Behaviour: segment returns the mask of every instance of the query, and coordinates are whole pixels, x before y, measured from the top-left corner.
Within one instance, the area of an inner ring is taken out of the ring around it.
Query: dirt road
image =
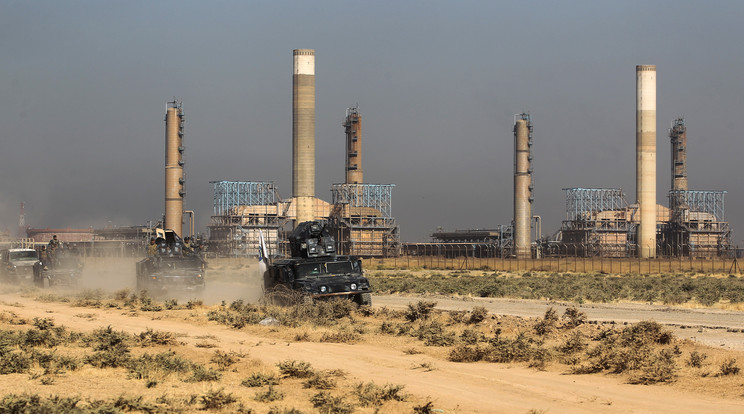
[[[447,413],[525,413],[531,410],[553,413],[663,413],[744,412],[744,399],[723,399],[680,391],[664,386],[645,386],[624,384],[616,376],[596,375],[563,375],[553,372],[542,372],[514,365],[479,363],[455,363],[422,355],[408,355],[398,349],[371,344],[341,344],[279,341],[267,335],[249,333],[214,324],[196,325],[192,322],[156,319],[143,313],[135,316],[113,309],[85,308],[85,313],[94,314],[92,318],[79,318],[81,310],[63,303],[43,303],[11,293],[0,294],[0,311],[11,311],[24,318],[51,317],[59,324],[74,330],[88,331],[109,325],[117,329],[136,334],[148,328],[176,333],[190,346],[195,346],[198,340],[195,336],[212,335],[222,350],[250,351],[251,357],[270,364],[291,358],[305,360],[319,369],[343,369],[360,381],[404,384],[406,391],[423,398],[429,396],[435,403],[435,407]],[[428,362],[435,368],[430,371],[412,369],[415,365]],[[405,299],[379,297],[377,304],[391,303]],[[440,306],[448,306],[443,300]]]
[[[619,324],[634,323],[644,320],[652,320],[667,325],[680,338],[691,339],[707,345],[729,349],[744,350],[744,312],[717,310],[719,309],[696,309],[655,305],[626,303],[616,303],[612,304],[589,304],[579,305],[580,310],[586,314],[589,320],[602,321],[613,321]],[[571,304],[559,302],[489,298],[418,297],[414,296],[380,295],[373,298],[374,306],[386,306],[392,308],[401,308],[422,299],[436,301],[438,309],[449,310],[470,310],[476,306],[481,306],[496,314],[529,317],[541,317],[549,307],[554,307],[560,315]]]

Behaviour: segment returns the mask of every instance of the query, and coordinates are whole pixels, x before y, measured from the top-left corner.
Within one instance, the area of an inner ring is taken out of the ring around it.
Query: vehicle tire
[[[362,293],[355,296],[355,301],[358,305],[362,306],[363,305],[367,306],[371,306],[372,302],[371,297],[371,293]]]

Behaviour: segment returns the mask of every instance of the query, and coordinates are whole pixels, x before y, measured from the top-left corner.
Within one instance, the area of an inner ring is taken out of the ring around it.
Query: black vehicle
[[[57,249],[53,258],[40,260],[34,265],[33,274],[33,280],[36,285],[40,287],[47,288],[53,286],[77,286],[78,281],[81,276],[83,268],[83,264],[80,258],[73,253],[69,251],[61,249]]]
[[[14,248],[3,250],[0,254],[2,263],[0,265],[0,273],[5,281],[12,283],[30,282],[33,278],[34,268],[39,261],[38,254],[36,250],[29,248]]]
[[[181,290],[186,291],[202,291],[205,286],[205,279],[206,263],[199,253],[189,249],[184,249],[182,239],[171,230],[161,231],[156,242],[158,246],[157,253],[138,262],[136,266],[136,282],[137,290],[147,290],[152,293]]]
[[[267,291],[282,286],[302,294],[306,300],[340,297],[350,298],[360,305],[371,305],[371,291],[369,281],[363,275],[361,259],[355,256],[336,255],[335,239],[328,232],[324,222],[320,221],[301,222],[289,237],[292,258],[274,260],[268,267],[264,282]]]

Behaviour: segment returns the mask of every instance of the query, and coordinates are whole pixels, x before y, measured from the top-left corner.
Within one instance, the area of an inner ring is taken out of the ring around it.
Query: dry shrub
[[[583,351],[587,348],[588,344],[584,335],[580,331],[576,330],[559,346],[558,346],[557,350],[565,355],[569,355],[577,353]]]
[[[704,353],[700,353],[696,351],[692,351],[689,357],[686,362],[687,366],[695,368],[702,368],[704,365],[708,355]]]
[[[278,385],[280,381],[278,377],[274,373],[269,374],[263,373],[254,373],[242,381],[240,385],[247,387],[259,387],[267,385]]]
[[[334,389],[337,385],[337,381],[327,372],[315,372],[308,380],[303,383],[304,388],[313,388],[317,389],[322,390]]]
[[[428,319],[437,303],[433,301],[419,301],[415,304],[408,304],[408,307],[404,314],[404,316],[408,321],[413,322],[423,319]]]
[[[275,389],[271,384],[266,391],[259,392],[254,395],[254,400],[261,402],[267,403],[275,401],[281,400],[285,397],[284,393]]]
[[[224,371],[232,365],[238,362],[241,359],[233,352],[228,353],[218,350],[217,349],[209,361],[217,365],[220,371]]]
[[[645,360],[643,365],[639,372],[635,373],[630,377],[629,382],[633,384],[643,384],[645,385],[662,382],[673,382],[677,377],[676,373],[678,369],[674,359],[674,354],[671,350],[663,349],[652,355],[649,359]]]
[[[356,387],[356,394],[362,407],[373,406],[377,407],[381,406],[384,402],[392,400],[399,401],[405,401],[408,396],[402,392],[405,386],[403,385],[399,385],[387,384],[381,387],[372,382],[368,383],[359,383]]]
[[[739,374],[741,368],[736,365],[736,358],[729,358],[722,363],[719,368],[719,372],[718,376],[722,376],[735,375]]]
[[[579,326],[585,323],[587,318],[585,313],[579,310],[575,306],[571,306],[564,311],[563,318],[567,319],[566,326],[570,328],[574,328]]]
[[[312,367],[309,363],[302,361],[290,360],[286,360],[276,364],[279,369],[282,376],[289,378],[307,378],[313,375],[315,372]]]
[[[534,329],[538,336],[542,336],[547,335],[555,331],[558,318],[555,308],[551,307],[545,311],[544,318],[540,320],[534,325]]]
[[[481,322],[485,320],[488,316],[488,312],[486,308],[482,306],[477,306],[473,308],[467,321],[467,323],[472,324],[476,324]]]
[[[206,391],[208,392],[201,396],[200,397],[201,402],[205,410],[212,410],[221,409],[236,402],[237,402],[237,398],[232,395],[234,394],[225,392],[223,387],[219,389]]]
[[[354,406],[345,401],[343,397],[333,395],[326,391],[322,391],[310,398],[310,401],[320,414],[350,414],[355,410]]]
[[[176,335],[170,332],[158,331],[148,328],[147,330],[140,333],[137,337],[137,341],[139,345],[143,347],[161,345],[178,345],[179,343],[176,338]]]

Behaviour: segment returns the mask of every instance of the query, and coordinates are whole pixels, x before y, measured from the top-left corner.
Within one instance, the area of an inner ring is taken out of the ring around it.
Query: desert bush
[[[5,394],[0,401],[0,412],[5,413],[28,413],[32,414],[53,413],[70,413],[83,412],[76,406],[81,400],[76,397],[63,397],[54,395],[44,398],[36,394]]]
[[[433,301],[419,301],[415,304],[408,304],[407,310],[405,311],[404,316],[408,321],[412,322],[423,319],[428,319],[430,316],[437,303]]]
[[[435,412],[434,407],[433,409],[434,405],[432,401],[428,401],[424,404],[419,406],[414,406],[413,409],[413,413],[416,414],[432,414]]]
[[[240,360],[233,352],[226,353],[217,349],[209,361],[217,365],[219,370],[223,371]]]
[[[31,368],[32,360],[22,352],[8,352],[0,355],[0,374],[26,373]]]
[[[671,343],[674,337],[672,333],[662,325],[654,321],[641,321],[626,328],[621,332],[619,340],[622,346],[639,346],[653,344],[659,344],[663,345]]]
[[[528,366],[532,368],[536,368],[540,370],[545,370],[547,363],[553,359],[553,355],[550,350],[542,346],[538,346],[533,348],[531,353],[530,360]]]
[[[740,371],[740,366],[739,368],[736,364],[737,359],[733,358],[729,358],[722,363],[719,368],[719,376],[737,375]]]
[[[695,368],[702,368],[708,355],[704,353],[700,353],[696,351],[692,351],[689,356],[686,362],[687,366]]]
[[[570,306],[564,311],[563,318],[567,319],[566,326],[570,328],[574,328],[579,326],[585,323],[587,318],[585,313],[579,310],[574,306]]]
[[[85,362],[93,366],[100,368],[125,366],[130,358],[130,350],[127,344],[130,339],[129,335],[123,332],[114,332],[110,325],[106,328],[95,330],[88,339],[93,343],[94,354],[85,357]]]
[[[674,359],[674,354],[671,350],[663,349],[653,354],[649,359],[647,359],[639,371],[630,377],[629,382],[635,384],[650,384],[662,382],[673,382],[676,378],[676,373],[678,369]]]
[[[480,342],[485,342],[486,338],[484,334],[474,329],[465,329],[460,336],[460,340],[464,343],[470,345],[474,345]]]
[[[269,374],[261,373],[253,373],[242,381],[240,385],[247,387],[259,387],[267,385],[278,385],[280,381],[278,377],[274,373]]]
[[[343,343],[350,343],[357,342],[361,337],[358,333],[354,332],[349,329],[342,329],[338,331],[329,332],[325,332],[321,335],[320,342]]]
[[[586,349],[588,345],[586,338],[580,331],[576,330],[560,345],[558,346],[557,350],[562,353],[566,355],[574,354],[582,351]]]
[[[145,347],[149,346],[164,345],[178,345],[178,342],[176,338],[175,334],[168,332],[160,331],[156,331],[150,328],[147,329],[147,330],[140,333],[136,338],[139,345]]]
[[[266,403],[281,400],[285,397],[284,393],[275,389],[271,384],[266,391],[262,391],[255,394],[254,400]]]
[[[220,372],[203,366],[204,365],[192,363],[191,369],[192,371],[192,376],[186,379],[186,382],[204,382],[208,381],[211,382],[220,380],[222,376]]]
[[[477,346],[460,345],[453,348],[448,355],[448,359],[453,362],[474,362],[478,361],[483,360],[487,352],[484,348]]]
[[[130,377],[137,379],[151,379],[157,377],[164,377],[174,373],[186,373],[192,370],[192,362],[179,356],[173,351],[169,351],[152,355],[146,353],[137,358],[130,359],[126,364]]]
[[[355,388],[355,393],[359,399],[360,405],[365,407],[369,406],[373,406],[377,407],[381,406],[384,402],[392,400],[399,401],[404,401],[407,399],[407,395],[402,392],[404,385],[399,385],[387,384],[381,387],[372,382],[367,383],[359,383]]]
[[[541,336],[547,335],[555,331],[558,318],[557,314],[554,308],[550,306],[546,311],[542,319],[537,322],[533,327],[536,333]]]
[[[502,363],[513,362],[526,362],[531,359],[533,339],[529,338],[525,333],[521,332],[513,339],[498,336],[490,340],[490,347],[486,349],[484,357],[485,361]]]
[[[363,316],[366,317],[374,316],[375,315],[375,311],[371,306],[367,305],[360,305],[357,310],[358,313]]]
[[[354,406],[346,402],[343,397],[332,396],[328,391],[322,391],[310,398],[310,401],[320,414],[349,414],[354,412]]]
[[[315,372],[310,378],[303,383],[304,388],[313,388],[317,389],[322,390],[334,389],[337,385],[337,381],[333,378],[326,372]]]
[[[452,331],[445,330],[444,325],[436,320],[432,320],[421,324],[417,330],[411,332],[420,340],[424,342],[426,346],[449,346],[454,345],[457,341],[457,335]]]
[[[483,306],[475,306],[470,313],[467,323],[471,324],[475,324],[479,323],[483,321],[487,318],[488,314],[487,309]]]
[[[204,395],[200,396],[200,400],[205,410],[210,410],[221,409],[236,402],[237,402],[237,398],[231,393],[224,392],[224,388],[219,388],[221,389],[207,391]]]
[[[93,290],[87,289],[80,292],[76,295],[76,299],[73,306],[84,307],[100,307],[102,304],[101,300],[105,297],[104,293],[101,289]]]
[[[290,360],[286,360],[277,364],[277,368],[278,367],[282,376],[289,378],[307,378],[313,375],[314,371],[309,363],[302,361]]]

